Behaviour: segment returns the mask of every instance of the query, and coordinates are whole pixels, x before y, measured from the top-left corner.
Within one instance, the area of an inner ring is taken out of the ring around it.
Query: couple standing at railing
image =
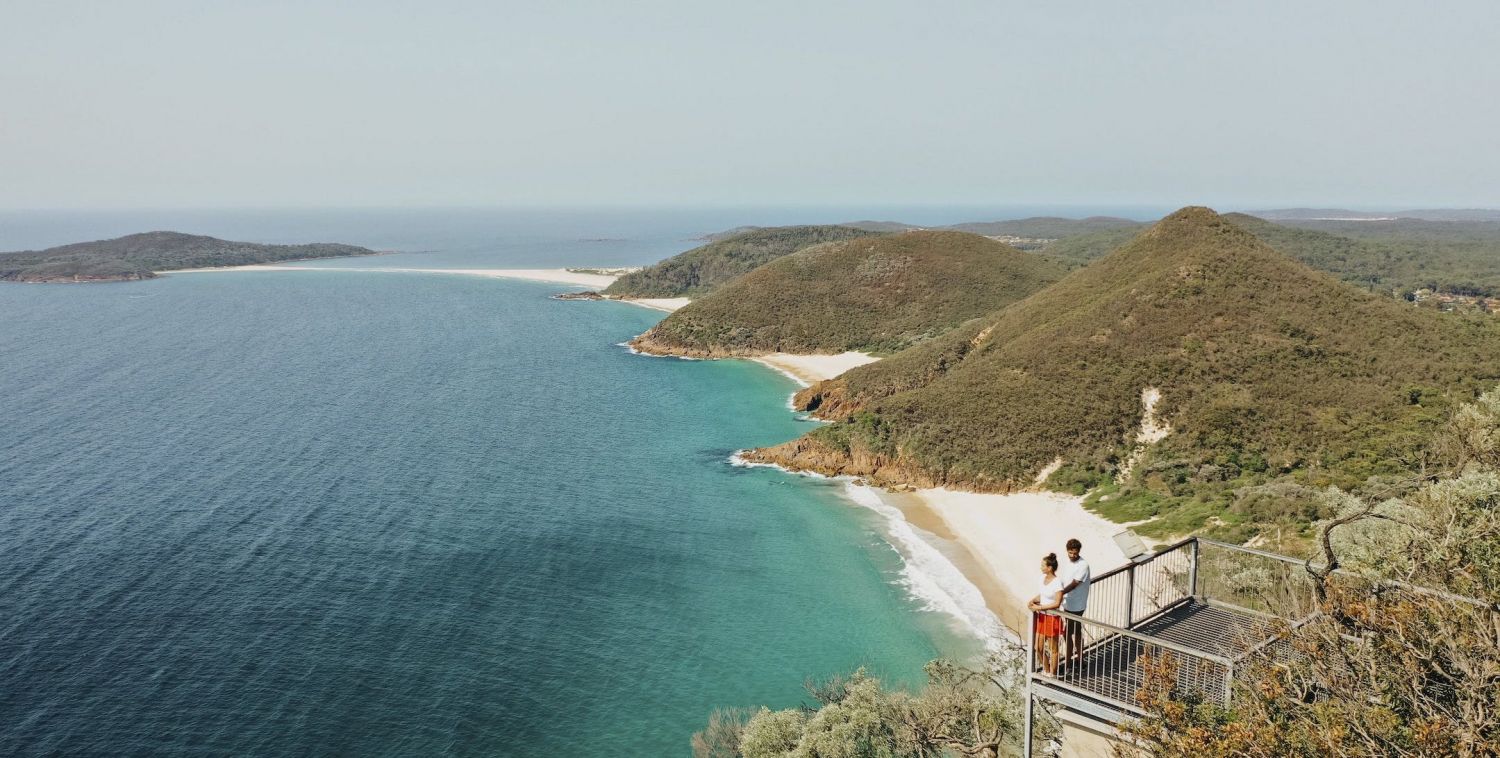
[[[1057,676],[1061,663],[1071,664],[1076,670],[1081,666],[1083,651],[1083,635],[1081,622],[1046,612],[1059,610],[1071,614],[1082,616],[1086,610],[1091,579],[1090,567],[1081,555],[1081,542],[1077,538],[1067,540],[1066,549],[1068,563],[1060,568],[1056,553],[1050,553],[1042,558],[1039,594],[1028,603],[1028,609],[1034,613],[1033,624],[1037,662],[1046,676]],[[1059,661],[1059,639],[1066,637],[1066,661]]]

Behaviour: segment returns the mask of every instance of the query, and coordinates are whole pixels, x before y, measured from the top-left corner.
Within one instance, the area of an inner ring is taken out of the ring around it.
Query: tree
[[[693,736],[694,758],[740,757],[747,758],[933,758],[952,755],[991,758],[1017,750],[1024,728],[1020,687],[1024,650],[1014,647],[991,656],[982,670],[971,669],[938,659],[927,665],[927,686],[918,694],[888,689],[863,670],[808,687],[818,706],[775,711],[764,707],[743,722],[732,712],[715,712],[706,730]],[[1044,739],[1056,733],[1056,725],[1043,714],[1041,730]]]

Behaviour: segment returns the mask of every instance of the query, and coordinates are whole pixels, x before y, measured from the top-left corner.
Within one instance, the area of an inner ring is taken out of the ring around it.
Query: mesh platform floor
[[[1271,636],[1273,624],[1264,618],[1191,601],[1138,626],[1133,631],[1187,648],[1232,659]],[[1153,647],[1139,639],[1113,634],[1095,642],[1085,650],[1082,667],[1066,671],[1054,681],[1118,703],[1136,705],[1136,694],[1144,682],[1141,657],[1153,651]],[[1224,705],[1224,691],[1229,672],[1222,664],[1165,651],[1176,661],[1177,686],[1181,692],[1196,692],[1209,702]]]

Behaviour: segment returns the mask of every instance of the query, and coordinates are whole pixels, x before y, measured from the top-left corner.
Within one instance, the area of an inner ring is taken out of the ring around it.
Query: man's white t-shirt
[[[1064,579],[1064,586],[1078,580],[1078,586],[1064,595],[1063,610],[1072,613],[1083,613],[1086,609],[1089,593],[1091,578],[1090,568],[1086,560],[1081,557],[1076,561],[1066,561],[1059,575]]]

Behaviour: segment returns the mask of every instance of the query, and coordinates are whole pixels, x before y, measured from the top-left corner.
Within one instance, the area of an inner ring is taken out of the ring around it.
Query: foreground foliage
[[[1127,729],[1139,745],[1121,747],[1122,756],[1140,753],[1186,758],[1207,755],[1285,756],[1480,756],[1500,753],[1500,527],[1500,391],[1492,391],[1457,413],[1434,451],[1443,457],[1442,471],[1397,486],[1398,496],[1360,499],[1336,489],[1326,493],[1340,514],[1324,524],[1321,561],[1310,566],[1318,583],[1320,618],[1282,633],[1294,655],[1261,660],[1237,685],[1232,709],[1213,708],[1174,693],[1171,661],[1156,661],[1138,701],[1151,715]]]
[[[934,758],[947,755],[996,756],[1015,751],[1024,729],[1022,707],[1012,684],[1020,677],[1020,651],[1012,651],[992,657],[984,671],[972,670],[941,660],[927,664],[928,684],[919,694],[888,689],[861,669],[853,674],[808,687],[818,705],[778,711],[762,708],[752,714],[744,711],[718,711],[710,718],[709,727],[693,737],[694,758]],[[1047,734],[1055,733],[1055,726],[1046,723]]]

